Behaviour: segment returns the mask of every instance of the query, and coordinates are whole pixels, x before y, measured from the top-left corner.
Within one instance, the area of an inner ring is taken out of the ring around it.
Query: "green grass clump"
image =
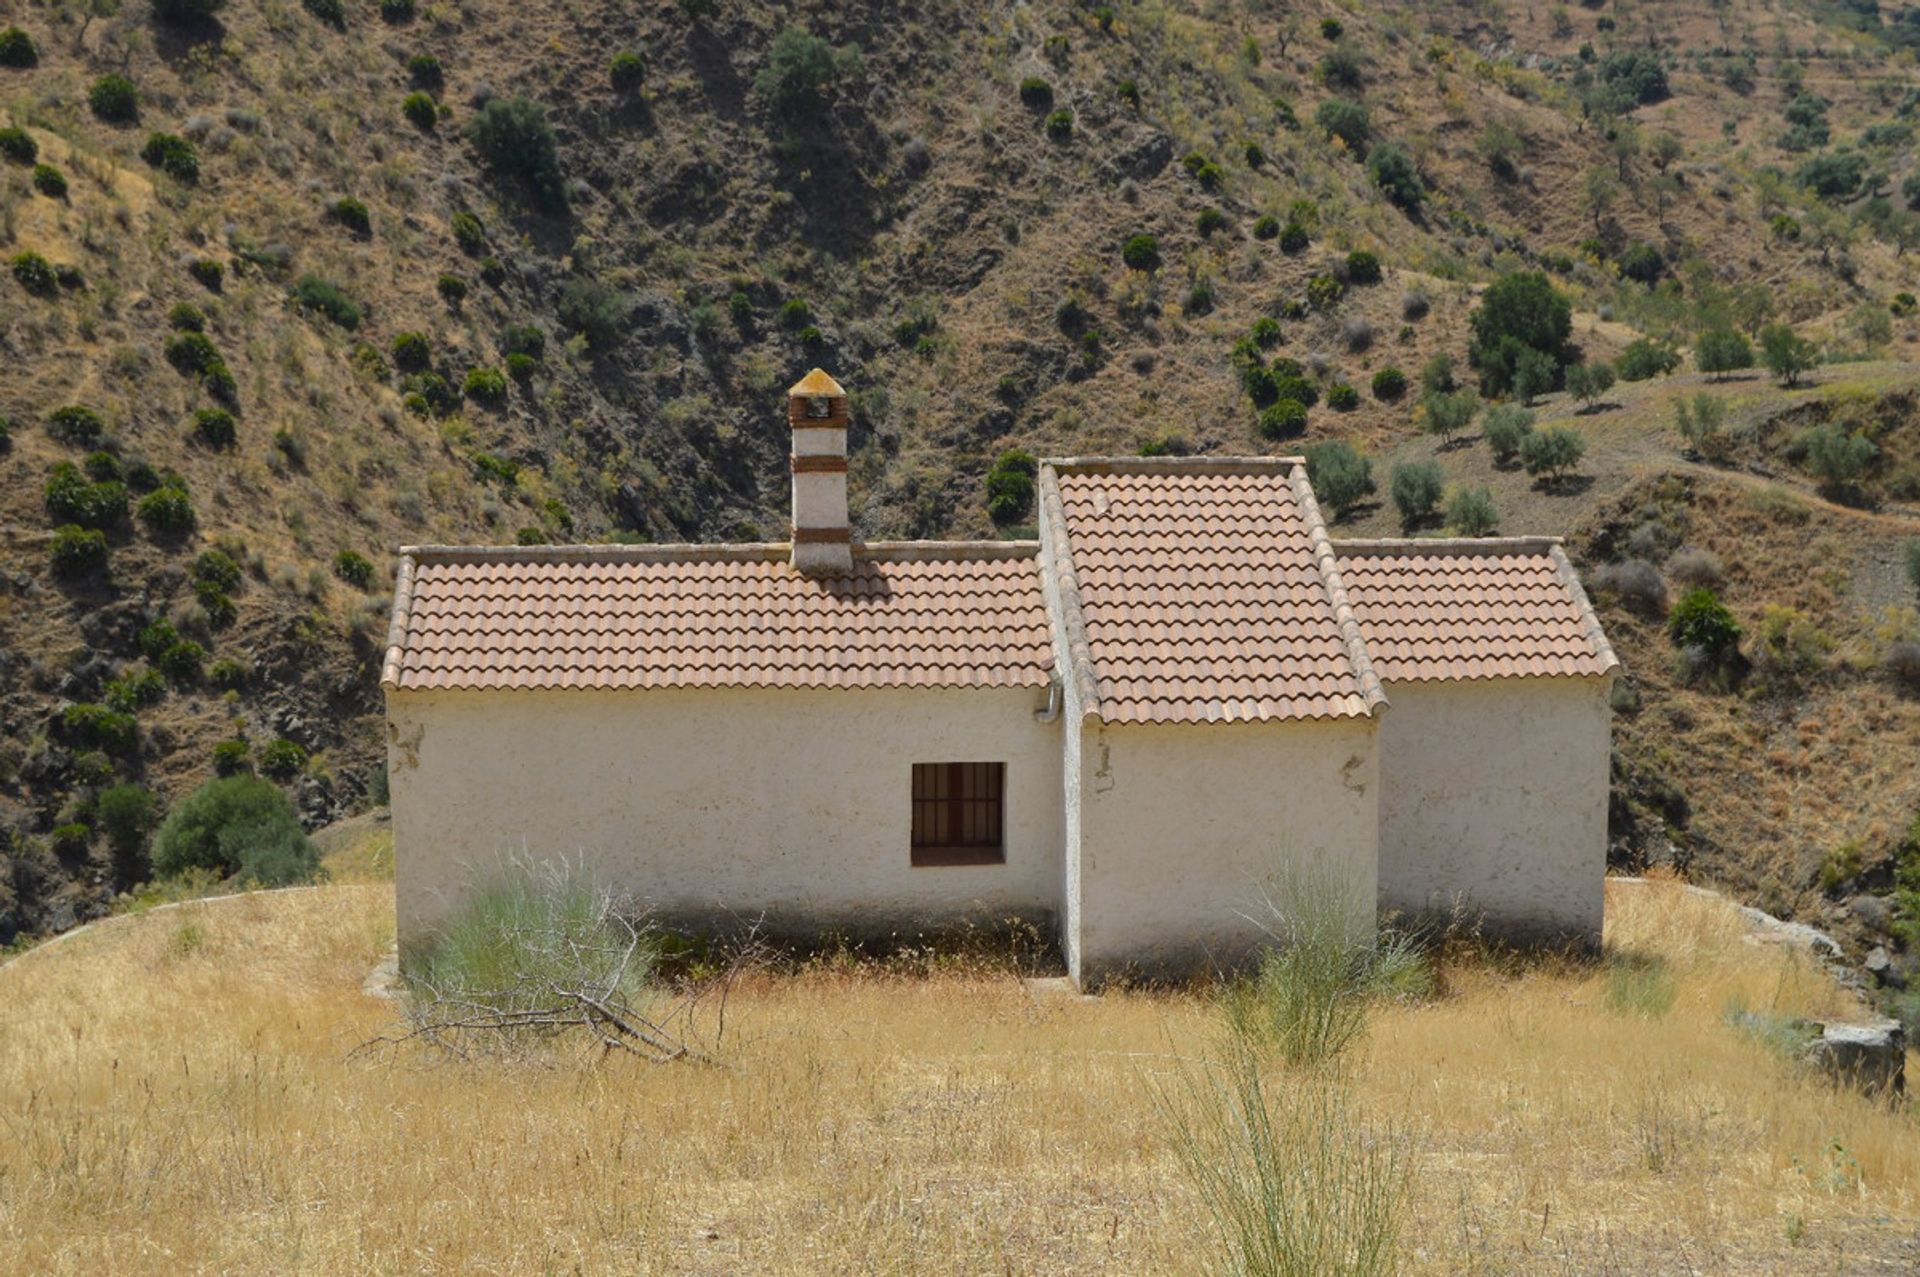
[[[333,570],[337,577],[358,589],[365,590],[371,587],[375,571],[373,563],[360,553],[351,549],[343,549],[334,557]]]
[[[471,903],[424,948],[403,956],[407,977],[419,989],[501,1010],[544,1003],[553,987],[602,989],[631,1002],[644,999],[658,952],[650,936],[621,923],[617,902],[574,866],[512,864],[474,893]]]
[[[1651,1019],[1663,1018],[1672,1008],[1677,998],[1677,982],[1667,962],[1657,955],[1619,953],[1611,956],[1606,969],[1606,998],[1610,1008],[1622,1013],[1636,1014]]]
[[[1236,1035],[1298,1066],[1322,1066],[1337,1060],[1364,1034],[1372,1001],[1383,996],[1425,996],[1432,988],[1432,973],[1425,956],[1406,934],[1377,932],[1371,901],[1359,902],[1343,884],[1307,873],[1287,877],[1250,912],[1273,940],[1252,977],[1233,986],[1225,996],[1226,1016]]]
[[[339,326],[350,331],[358,329],[362,316],[360,308],[334,283],[316,275],[306,274],[297,282],[294,291],[295,300],[301,307],[321,314]]]
[[[49,164],[36,164],[32,171],[31,179],[36,190],[51,199],[64,199],[68,192],[68,183],[61,171]]]

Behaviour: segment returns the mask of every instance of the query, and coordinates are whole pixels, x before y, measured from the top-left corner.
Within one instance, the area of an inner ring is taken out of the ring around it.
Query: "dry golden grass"
[[[735,997],[727,1069],[552,1061],[548,1067],[438,1065],[419,1055],[350,1060],[349,1051],[394,1016],[361,982],[391,941],[390,895],[372,884],[186,906],[119,920],[0,971],[0,1272],[1188,1272],[1203,1269],[1211,1239],[1166,1142],[1151,1094],[1188,1057],[1207,1053],[1215,1023],[1203,998],[1140,993],[1036,1003],[1012,978],[980,974],[911,979],[858,971],[758,977]],[[1847,1000],[1792,953],[1746,944],[1730,911],[1670,884],[1611,886],[1609,931],[1614,947],[1665,959],[1675,977],[1675,1005],[1658,1019],[1611,1007],[1605,970],[1583,964],[1450,962],[1441,1000],[1381,1012],[1352,1079],[1366,1120],[1406,1131],[1418,1150],[1407,1265],[1416,1272],[1889,1271],[1867,1261],[1908,1262],[1920,1194],[1920,1131],[1911,1116],[1803,1080],[1722,1021],[1729,999],[1791,1011],[1842,1010]]]

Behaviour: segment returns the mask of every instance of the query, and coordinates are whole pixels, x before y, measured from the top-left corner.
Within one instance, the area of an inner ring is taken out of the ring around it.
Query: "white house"
[[[572,857],[678,924],[877,933],[1020,916],[1053,928],[1075,979],[1232,961],[1262,937],[1248,917],[1266,882],[1294,867],[1335,879],[1389,911],[1465,907],[1510,933],[1594,941],[1601,924],[1609,760],[1608,689],[1618,665],[1565,553],[1553,539],[1332,542],[1297,457],[1087,458],[1044,461],[1038,474],[1039,542],[860,543],[848,528],[845,391],[818,369],[791,390],[793,527],[790,542],[735,545],[403,548],[384,670],[401,942],[424,940],[487,868],[515,850]]]

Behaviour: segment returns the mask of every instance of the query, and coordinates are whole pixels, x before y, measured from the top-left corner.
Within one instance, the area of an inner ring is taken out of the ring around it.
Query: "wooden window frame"
[[[910,798],[910,862],[913,867],[949,867],[1005,864],[1006,763],[998,762],[912,763]],[[988,824],[993,837],[954,842],[952,833],[969,825]],[[937,819],[949,836],[935,842],[923,829]],[[976,788],[983,787],[988,791],[987,797],[966,798],[970,777]],[[922,795],[927,788],[941,789],[943,793]],[[944,813],[932,810],[944,804]],[[937,778],[931,769],[942,769]]]

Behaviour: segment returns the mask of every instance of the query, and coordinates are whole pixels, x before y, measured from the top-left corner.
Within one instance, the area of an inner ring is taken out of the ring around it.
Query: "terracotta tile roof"
[[[1388,682],[1543,676],[1597,676],[1619,665],[1569,560],[1555,538],[1501,538],[1478,540],[1396,540],[1336,542],[1343,581],[1379,677]]]
[[[1047,686],[1054,664],[1034,543],[901,543],[856,547],[856,569],[843,579],[810,579],[789,566],[787,546],[424,547],[403,549],[382,686],[398,689],[515,689],[740,686],[815,688]]]
[[[1043,551],[1058,598],[1060,636],[1085,712],[1111,722],[1201,722],[1345,717],[1372,714],[1384,698],[1343,595],[1334,554],[1298,458],[1090,458],[1045,462],[1041,477]]]

